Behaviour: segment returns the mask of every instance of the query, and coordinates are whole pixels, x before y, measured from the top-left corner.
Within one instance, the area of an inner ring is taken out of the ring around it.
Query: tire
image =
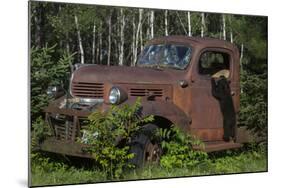
[[[156,125],[152,124],[147,124],[142,128],[141,133],[134,138],[133,137],[130,149],[130,153],[134,153],[134,157],[128,162],[132,164],[137,168],[142,167],[143,167],[145,163],[156,163],[156,164],[160,162],[160,158],[162,154],[162,150],[159,143],[154,139],[153,140],[153,136],[158,127]]]

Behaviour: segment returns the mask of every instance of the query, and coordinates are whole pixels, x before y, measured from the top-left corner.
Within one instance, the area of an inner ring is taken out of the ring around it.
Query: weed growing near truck
[[[204,144],[193,136],[188,134],[186,134],[180,130],[175,126],[174,126],[170,129],[161,129],[157,132],[157,136],[160,137],[161,141],[161,146],[163,150],[164,153],[160,161],[160,165],[166,169],[170,170],[174,168],[183,168],[192,167],[197,165],[207,160],[209,155],[205,152],[199,150],[195,150],[194,151],[193,146],[198,146],[203,149],[204,145]]]
[[[140,98],[132,105],[125,105],[120,107],[112,105],[108,111],[104,112],[99,110],[93,113],[88,117],[89,123],[86,129],[83,130],[84,133],[82,138],[78,140],[81,143],[91,145],[87,150],[90,154],[91,153],[95,161],[101,166],[103,171],[105,171],[110,178],[120,178],[122,174],[124,169],[134,168],[134,166],[127,162],[134,157],[134,154],[130,153],[129,150],[130,149],[129,145],[133,137],[138,134],[142,125],[153,121],[153,116],[148,116],[144,118],[140,118],[139,112],[141,108]]]

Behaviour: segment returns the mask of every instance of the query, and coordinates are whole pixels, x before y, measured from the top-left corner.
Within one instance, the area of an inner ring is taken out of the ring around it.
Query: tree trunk
[[[188,36],[192,36],[192,33],[191,28],[192,30],[191,25],[191,15],[189,11],[188,12]]]
[[[154,12],[152,9],[150,12],[150,39],[154,38]]]
[[[148,26],[146,28],[146,40],[150,40],[151,36],[150,35],[150,11],[148,11],[147,14]]]
[[[77,32],[78,41],[80,54],[81,57],[80,62],[82,64],[84,64],[84,52],[82,42],[80,31],[79,26],[79,24],[78,20],[77,15],[74,15],[75,20],[75,24]]]
[[[168,10],[165,10],[165,36],[168,36]]]
[[[233,43],[233,37],[232,24],[232,16],[229,15],[228,17],[230,32],[230,42]]]
[[[93,34],[92,47],[92,61],[93,65],[95,62],[95,50],[96,46],[95,48],[96,38],[95,40],[96,36],[96,26],[94,22],[93,30]]]
[[[183,29],[185,33],[186,36],[188,34],[184,25],[177,11],[176,14],[178,18]]]
[[[136,30],[135,20],[135,16],[133,14],[133,19],[132,22],[133,26],[133,30],[132,34],[133,32],[132,43],[132,53],[131,62],[131,66],[132,66],[136,65],[134,63],[135,49],[135,40],[136,36],[135,38],[136,33],[135,29]]]
[[[110,63],[111,49],[111,34],[112,30],[111,25],[111,16],[112,12],[110,12],[110,14],[108,18],[108,53],[107,64],[109,67]]]
[[[233,43],[233,33],[231,28],[230,31],[230,42]]]
[[[242,42],[241,46],[240,59],[240,64],[242,65],[243,54],[244,52],[244,46]]]
[[[226,40],[226,27],[225,16],[223,13],[222,18],[222,20],[223,24],[222,22],[223,26],[223,39]]]
[[[244,46],[242,42],[241,46],[240,57],[240,67],[241,73],[243,70],[243,65],[242,60],[243,60]],[[241,83],[241,88],[240,92],[243,93],[243,90],[242,85]]]
[[[143,42],[142,29],[142,24],[141,22],[139,31],[140,33],[139,32],[140,40],[140,46],[142,52],[143,49]],[[140,16],[142,17],[140,18],[142,21],[143,13],[143,8]]]
[[[121,7],[120,12],[121,19],[120,34],[120,41],[121,39],[120,46],[119,62],[120,67],[121,66],[123,65],[124,53],[124,33],[125,21],[125,17],[123,9]]]
[[[139,9],[139,19],[137,28],[135,42],[135,46],[133,47],[135,47],[134,51],[133,64],[135,65],[137,60],[138,48],[139,36],[140,30],[142,23],[142,17],[143,9]]]
[[[204,33],[205,29],[206,25],[205,27],[205,17],[204,13],[201,13],[201,37],[204,37]]]
[[[34,44],[36,47],[41,48],[42,46],[42,36],[41,32],[42,18],[42,5],[40,4],[34,8],[34,14],[33,12],[34,18],[35,31],[34,34]]]
[[[102,64],[103,56],[103,55],[102,52],[103,54],[102,49],[102,33],[100,30],[99,37],[99,63]]]

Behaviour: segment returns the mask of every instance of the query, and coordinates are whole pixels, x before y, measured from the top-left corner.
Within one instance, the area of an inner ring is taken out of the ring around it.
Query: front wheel
[[[156,164],[160,162],[160,158],[162,154],[162,150],[159,143],[158,143],[156,139],[153,139],[153,136],[157,129],[157,126],[153,124],[149,124],[145,126],[144,127],[141,133],[134,138],[132,144],[131,143],[130,153],[134,153],[134,157],[129,162],[137,167],[141,167],[146,163],[153,164],[157,163]]]

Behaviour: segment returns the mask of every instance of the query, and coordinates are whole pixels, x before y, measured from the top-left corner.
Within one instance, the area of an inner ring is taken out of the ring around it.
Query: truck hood
[[[166,69],[162,69],[142,67],[113,66],[93,65],[84,65],[78,69],[73,73],[72,80],[73,82],[98,83],[130,83],[153,84],[171,84],[183,78],[185,71],[180,70]]]

